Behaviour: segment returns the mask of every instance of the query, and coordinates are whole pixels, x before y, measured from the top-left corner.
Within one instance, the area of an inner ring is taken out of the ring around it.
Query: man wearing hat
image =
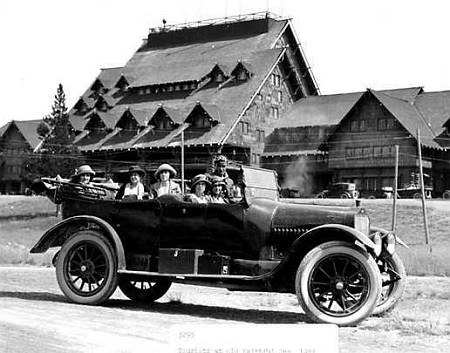
[[[181,194],[181,189],[178,183],[177,183],[170,179],[175,177],[177,173],[175,169],[171,165],[167,164],[161,164],[157,169],[155,173],[155,178],[159,181],[152,185],[151,184],[151,189],[155,191],[155,192],[158,197],[165,194]]]
[[[130,182],[122,185],[116,195],[115,199],[124,199],[126,198],[142,200],[144,198],[153,198],[148,187],[142,183],[142,180],[145,175],[145,171],[141,167],[137,166],[130,167],[128,172],[130,180]]]
[[[228,161],[227,157],[223,155],[220,155],[215,158],[214,163],[214,170],[211,176],[211,178],[214,176],[221,178],[225,185],[224,190],[224,198],[228,198],[232,197],[232,192],[234,184],[233,180],[229,177],[227,172],[226,170],[228,165]]]
[[[210,182],[205,174],[200,174],[195,176],[192,180],[191,185],[191,190],[193,193],[186,195],[186,201],[196,203],[207,203],[211,202],[211,198],[209,195],[205,195],[205,193],[210,186]]]

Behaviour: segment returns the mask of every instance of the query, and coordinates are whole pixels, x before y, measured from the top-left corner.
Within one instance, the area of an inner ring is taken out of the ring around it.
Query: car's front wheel
[[[64,243],[56,259],[56,275],[58,283],[63,293],[70,301],[81,304],[88,304],[93,305],[102,303],[110,297],[117,287],[117,260],[111,244],[103,235],[95,231],[85,230],[74,234]]]
[[[380,257],[377,262],[380,270],[382,281],[382,287],[381,296],[373,313],[375,315],[381,316],[393,310],[395,306],[400,299],[406,287],[406,272],[403,263],[398,255],[395,253],[391,255],[387,254]]]
[[[152,302],[162,297],[169,289],[172,283],[171,279],[166,277],[160,277],[148,279],[131,279],[126,277],[122,277],[119,281],[119,287],[124,294],[129,298],[135,301],[144,302]]]
[[[365,251],[354,244],[340,241],[332,241],[320,245],[313,249],[304,257],[299,266],[296,274],[295,283],[296,294],[300,305],[310,319],[315,322],[336,324],[340,326],[352,326],[363,320],[372,313],[380,296],[381,284],[381,277],[375,260]]]

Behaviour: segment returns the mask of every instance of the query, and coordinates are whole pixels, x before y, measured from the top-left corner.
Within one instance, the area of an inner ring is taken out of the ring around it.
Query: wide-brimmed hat
[[[191,189],[194,189],[197,184],[202,182],[205,183],[206,186],[209,187],[211,183],[210,182],[205,174],[199,174],[194,177],[191,182]]]
[[[83,165],[79,167],[75,170],[75,172],[74,177],[78,177],[83,174],[89,174],[93,177],[96,174],[89,165]]]
[[[128,173],[130,174],[134,173],[138,173],[142,178],[145,174],[145,171],[139,166],[131,166],[129,169]]]
[[[171,177],[175,177],[177,174],[176,170],[170,165],[168,164],[163,164],[159,166],[155,172],[155,177],[158,178],[159,174],[163,171],[169,171]]]
[[[226,186],[226,184],[222,178],[218,176],[212,176],[210,180],[211,181],[211,185],[212,187],[218,185],[222,186]]]

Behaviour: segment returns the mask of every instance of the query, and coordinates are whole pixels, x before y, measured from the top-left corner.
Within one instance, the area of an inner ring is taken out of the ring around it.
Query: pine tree
[[[68,109],[67,111],[65,93],[62,84],[59,84],[57,90],[54,100],[51,113],[43,118],[43,122],[38,127],[37,132],[43,141],[39,154],[32,154],[24,165],[22,173],[23,179],[32,180],[40,176],[55,176],[59,174],[64,177],[69,177],[78,165],[82,164],[82,157],[77,147],[72,144],[75,137],[75,132],[69,120]]]

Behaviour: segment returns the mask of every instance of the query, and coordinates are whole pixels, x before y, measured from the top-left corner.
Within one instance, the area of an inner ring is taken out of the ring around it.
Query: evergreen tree
[[[43,118],[43,122],[39,125],[37,132],[43,141],[39,154],[34,153],[30,155],[22,170],[22,177],[29,181],[41,176],[55,176],[59,174],[64,177],[69,177],[74,171],[76,167],[83,163],[81,155],[77,147],[72,144],[75,137],[75,131],[70,123],[66,103],[65,93],[62,84],[59,83],[52,108],[52,112]]]

